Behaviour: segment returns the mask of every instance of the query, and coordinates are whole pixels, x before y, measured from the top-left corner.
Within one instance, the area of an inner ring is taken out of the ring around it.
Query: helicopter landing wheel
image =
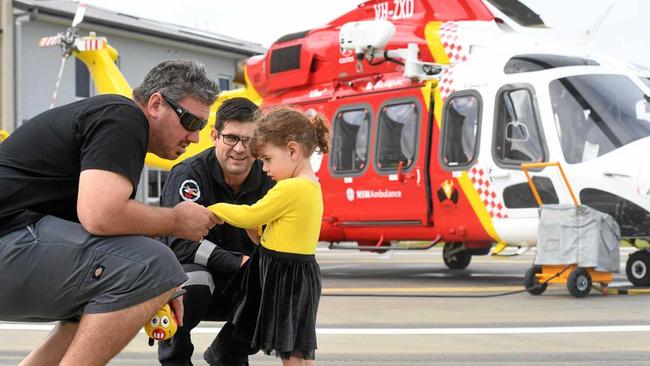
[[[463,269],[467,268],[471,261],[472,255],[464,246],[462,242],[453,242],[449,243],[445,243],[443,250],[443,260],[447,267],[451,269]]]

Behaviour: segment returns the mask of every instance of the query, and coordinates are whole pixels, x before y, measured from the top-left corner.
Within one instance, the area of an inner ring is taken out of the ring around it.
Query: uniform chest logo
[[[186,201],[196,201],[200,198],[201,194],[200,189],[196,181],[192,180],[186,180],[180,185],[179,193],[182,199]]]

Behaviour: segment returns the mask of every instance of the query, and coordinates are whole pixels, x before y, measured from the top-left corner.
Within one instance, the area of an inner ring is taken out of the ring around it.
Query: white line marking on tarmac
[[[348,328],[317,328],[317,334],[340,335],[480,335],[503,334],[555,334],[578,333],[619,333],[642,332],[650,332],[650,325],[630,325],[626,326],[577,326],[555,327],[519,327],[487,328]],[[49,331],[55,326],[51,324],[38,324],[6,323],[0,325],[0,330],[35,331]],[[216,334],[220,331],[221,327],[199,327],[192,330],[192,333],[201,334]]]
[[[609,333],[632,332],[650,332],[650,325],[643,326],[579,326],[557,327],[538,327],[490,328],[375,328],[358,328],[354,329],[332,328],[317,329],[317,333],[322,334],[349,335],[470,335],[493,334],[549,334],[572,333]]]

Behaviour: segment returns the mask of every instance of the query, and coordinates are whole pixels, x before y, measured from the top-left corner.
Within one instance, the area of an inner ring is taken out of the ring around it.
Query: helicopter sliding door
[[[427,147],[422,136],[427,133],[428,112],[423,108],[422,93],[413,88],[412,98],[403,90],[399,93],[392,92],[379,95],[346,98],[337,105],[332,117],[332,148],[328,157],[331,180],[325,193],[326,213],[338,226],[352,231],[370,229],[379,237],[398,228],[428,225],[429,213],[424,167]]]

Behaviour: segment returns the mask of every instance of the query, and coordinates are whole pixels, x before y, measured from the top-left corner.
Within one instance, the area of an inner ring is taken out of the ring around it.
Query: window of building
[[[231,82],[230,78],[224,77],[219,77],[218,80],[219,87],[221,91],[230,90],[231,88]]]
[[[170,172],[162,170],[150,168],[146,168],[147,173],[146,176],[146,181],[144,185],[146,192],[144,192],[145,202],[150,205],[160,205],[160,198],[162,194],[162,189]]]
[[[541,162],[545,160],[545,152],[543,140],[540,130],[532,94],[527,88],[501,90],[497,97],[495,129],[495,157],[498,162],[509,165],[519,165],[523,162]]]
[[[415,102],[404,102],[385,105],[381,108],[378,119],[378,142],[376,160],[378,170],[397,170],[401,161],[403,170],[409,168],[415,160],[419,115],[418,107]]]
[[[85,98],[90,97],[90,91],[91,87],[90,76],[88,69],[84,63],[79,59],[75,57],[75,96],[81,98]]]
[[[354,173],[361,172],[366,167],[368,158],[368,149],[370,133],[370,125],[371,117],[367,108],[360,108],[358,109],[352,109],[338,112],[334,120],[333,129],[332,148],[330,154],[330,163],[331,169],[335,174]]]
[[[85,98],[89,97],[93,94],[94,88],[93,81],[87,67],[84,62],[79,59],[75,57],[75,96],[78,98]],[[119,55],[115,61],[115,63],[118,69],[120,69],[120,64],[121,58]]]
[[[479,96],[474,94],[466,95],[459,94],[457,95],[452,95],[448,100],[443,113],[442,161],[444,165],[451,168],[469,166],[474,160],[478,151],[479,137],[479,125],[481,106]]]

